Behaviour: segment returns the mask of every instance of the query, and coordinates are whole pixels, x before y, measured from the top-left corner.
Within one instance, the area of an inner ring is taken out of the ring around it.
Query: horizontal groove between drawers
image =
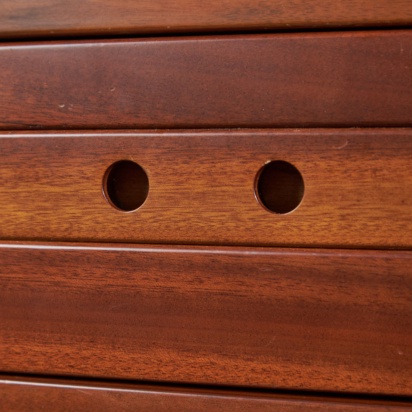
[[[265,391],[247,388],[204,387],[193,385],[169,385],[161,383],[156,384],[121,381],[84,380],[53,377],[18,376],[14,375],[0,374],[0,393],[2,397],[3,405],[16,411],[24,408],[28,402],[31,408],[48,406],[52,398],[55,406],[72,408],[87,407],[92,411],[97,406],[100,411],[120,404],[135,407],[144,408],[156,411],[171,411],[192,408],[199,410],[219,410],[223,407],[229,407],[235,411],[258,411],[270,410],[275,407],[277,411],[289,412],[305,410],[307,411],[323,409],[338,411],[352,410],[365,412],[372,411],[402,411],[410,410],[411,406],[406,399],[389,397],[348,396],[344,397],[340,394],[304,393],[271,391]]]

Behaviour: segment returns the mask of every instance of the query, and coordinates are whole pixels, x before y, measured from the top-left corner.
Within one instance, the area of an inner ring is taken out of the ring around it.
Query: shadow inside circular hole
[[[132,161],[127,160],[123,160],[115,163],[109,167],[105,174],[104,183],[103,187],[106,198],[113,207],[123,211],[133,211],[140,207],[145,201],[148,195],[149,187],[149,181],[146,173],[140,165]]]
[[[304,191],[304,183],[303,178],[298,169],[287,161],[272,161],[264,166],[258,173],[256,188],[256,194],[258,199],[263,206],[270,211],[279,214],[285,214],[290,212],[297,208],[303,199]]]

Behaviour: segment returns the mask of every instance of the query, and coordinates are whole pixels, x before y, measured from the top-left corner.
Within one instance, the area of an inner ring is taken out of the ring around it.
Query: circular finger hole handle
[[[302,175],[297,168],[290,163],[280,160],[269,162],[261,168],[257,175],[255,186],[255,195],[260,204],[267,210],[274,213],[281,214],[289,213],[296,209],[302,201],[304,193],[304,183]]]
[[[106,199],[111,206],[121,211],[129,212],[137,209],[142,206],[148,196],[149,186],[149,182],[147,174],[141,166],[134,162],[129,160],[122,160],[112,164],[106,171],[103,180],[103,191]]]

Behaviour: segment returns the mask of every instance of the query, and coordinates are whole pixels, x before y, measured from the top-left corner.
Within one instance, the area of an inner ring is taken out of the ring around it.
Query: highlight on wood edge
[[[254,187],[254,191],[256,199],[261,206],[266,210],[278,214],[286,214],[292,212],[301,204],[304,194],[304,181],[302,176],[298,169],[292,164],[282,160],[268,161],[258,172],[255,178]],[[147,198],[149,190],[149,180],[146,172],[140,165],[133,161],[129,160],[119,160],[111,165],[106,171],[103,178],[102,189],[102,193],[109,204],[116,209],[123,212],[132,212],[137,210],[143,205]]]
[[[297,393],[271,392],[238,388],[215,387],[179,386],[133,382],[90,380],[86,381],[79,379],[57,378],[46,376],[41,377],[10,375],[0,375],[0,395],[4,405],[13,410],[42,409],[50,405],[51,400],[58,403],[59,407],[69,411],[76,407],[88,410],[111,411],[121,403],[129,408],[135,408],[139,410],[164,411],[181,411],[183,407],[191,410],[195,409],[201,411],[220,411],[227,408],[232,408],[236,411],[249,412],[259,410],[270,411],[274,409],[285,412],[328,410],[335,411],[359,411],[364,412],[381,411],[406,411],[411,407],[410,403],[396,399],[381,397],[374,399],[358,397],[343,397],[336,395],[313,393]]]

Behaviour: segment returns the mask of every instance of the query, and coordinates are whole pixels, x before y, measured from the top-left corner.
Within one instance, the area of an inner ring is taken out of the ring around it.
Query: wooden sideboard
[[[0,223],[0,409],[7,411],[57,410],[244,411],[412,411],[412,3],[406,0],[344,1],[213,1],[203,4],[189,0],[151,2],[118,0],[52,2],[33,2],[0,1]]]

